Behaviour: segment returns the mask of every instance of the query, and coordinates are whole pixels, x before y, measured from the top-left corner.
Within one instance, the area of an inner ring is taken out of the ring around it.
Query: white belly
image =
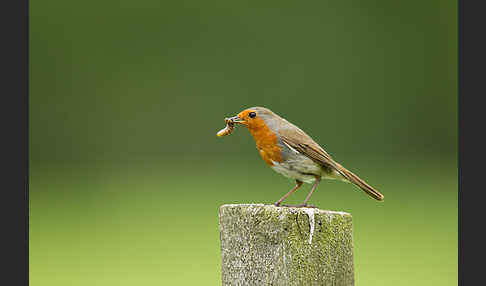
[[[290,160],[281,163],[273,161],[272,169],[281,174],[287,177],[294,179],[299,180],[306,183],[312,183],[316,180],[315,176],[323,176],[323,171],[320,166],[308,158],[304,156],[296,156]]]
[[[324,179],[337,179],[341,180],[346,181],[337,171],[330,173],[325,172],[319,165],[307,157],[302,155],[296,156],[291,159],[281,163],[272,161],[273,165],[271,168],[277,172],[287,177],[304,182],[310,184],[314,182],[316,178],[315,176],[318,176]]]

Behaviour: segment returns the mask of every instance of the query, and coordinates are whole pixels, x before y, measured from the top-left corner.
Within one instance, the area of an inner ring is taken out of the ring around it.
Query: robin
[[[296,186],[274,203],[275,206],[279,206],[285,199],[299,188],[305,183],[313,184],[310,192],[305,199],[303,203],[292,207],[308,207],[307,203],[322,178],[327,179],[335,179],[350,183],[352,183],[376,200],[382,201],[384,196],[356,175],[351,172],[332,159],[330,155],[309,136],[298,127],[266,108],[262,107],[253,107],[244,110],[234,117],[226,118],[227,128],[218,132],[218,136],[224,136],[230,134],[233,129],[235,124],[240,124],[246,126],[256,142],[256,146],[261,157],[272,169],[279,173],[296,181]]]

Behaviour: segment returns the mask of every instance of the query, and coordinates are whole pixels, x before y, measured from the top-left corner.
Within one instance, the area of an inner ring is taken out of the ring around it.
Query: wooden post
[[[222,258],[222,286],[251,285],[318,285],[349,286],[354,284],[353,242],[352,237],[352,218],[350,214],[342,212],[328,211],[311,208],[293,208],[259,204],[230,204],[219,207],[219,223]]]

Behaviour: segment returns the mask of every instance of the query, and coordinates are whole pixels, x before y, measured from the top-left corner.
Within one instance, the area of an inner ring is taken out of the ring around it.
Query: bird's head
[[[252,107],[244,110],[239,113],[235,116],[225,119],[234,124],[240,124],[246,126],[250,130],[257,130],[265,127],[267,122],[270,117],[274,115],[274,113],[268,109],[261,107]]]

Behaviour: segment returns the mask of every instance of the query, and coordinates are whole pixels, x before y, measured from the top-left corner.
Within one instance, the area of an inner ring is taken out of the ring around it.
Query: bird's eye
[[[250,112],[249,115],[250,118],[252,118],[256,117],[256,113],[254,112]]]

